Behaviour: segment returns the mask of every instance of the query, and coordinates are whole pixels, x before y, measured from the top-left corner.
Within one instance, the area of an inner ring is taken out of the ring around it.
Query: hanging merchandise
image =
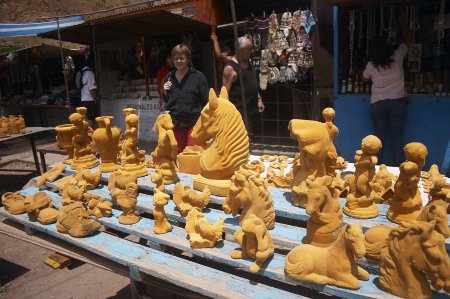
[[[296,34],[297,33],[298,33],[300,29],[302,21],[301,10],[298,10],[294,12],[292,18],[292,28]]]
[[[293,31],[292,29],[288,31],[287,41],[288,43],[288,51],[292,51],[296,49],[297,47],[297,41],[296,36],[294,30]]]
[[[272,50],[277,52],[278,55],[281,55],[282,51],[289,48],[288,43],[285,36],[283,31],[279,30],[278,30],[272,43]]]
[[[259,19],[257,19],[257,34],[258,32],[261,38],[261,47],[263,48],[267,48],[268,44],[268,37],[269,21],[266,17],[265,19],[265,12],[263,18]]]
[[[261,90],[266,90],[269,72],[268,62],[269,58],[269,50],[265,49],[264,48],[261,52],[260,69],[259,78],[260,86]]]
[[[445,0],[441,0],[439,12],[437,18],[437,29],[436,27],[437,35],[436,54],[438,56],[442,54],[440,52],[441,48],[441,42],[444,37],[445,33],[444,28],[444,22],[445,4]]]
[[[294,72],[297,72],[298,67],[297,69],[298,54],[299,50],[295,49],[289,53],[288,56],[287,64],[289,68],[292,68]]]
[[[308,34],[307,34],[305,29],[301,28],[298,34],[297,35],[297,48],[303,49],[306,48],[307,50],[311,50],[312,48],[311,40],[310,39]]]
[[[313,61],[312,52],[310,51],[300,50],[298,55],[298,59],[297,64],[299,68],[308,69],[313,67]]]
[[[70,81],[73,77],[75,73],[75,66],[73,58],[70,56],[66,56],[64,62],[64,71],[68,80]]]
[[[283,83],[285,83],[287,79],[287,66],[280,66],[280,74],[278,82]]]
[[[275,39],[276,33],[277,35],[278,27],[278,21],[277,16],[274,10],[273,12],[269,17],[269,35],[273,38],[271,39]]]
[[[308,10],[304,10],[301,14],[301,26],[303,26],[308,34],[310,33],[312,26],[314,26],[316,24],[314,19],[312,11]]]
[[[268,50],[269,51],[268,66],[271,67],[275,67],[278,63],[278,56],[276,52]]]
[[[355,11],[353,10],[350,11],[349,24],[349,69],[349,73],[350,75],[353,74],[353,57],[354,43],[355,23]]]
[[[372,17],[372,8],[369,8],[367,11],[367,22],[366,31],[367,29],[366,36],[366,57],[369,57],[369,43],[371,39],[372,33],[372,29],[371,25],[372,23],[371,19]]]
[[[270,84],[276,84],[279,80],[280,76],[280,72],[278,68],[276,67],[271,67],[270,69],[269,67],[269,71],[268,82]]]
[[[253,50],[255,52],[259,52],[261,49],[261,36],[257,31],[253,36],[252,38]]]
[[[281,29],[284,33],[285,37],[287,37],[289,36],[289,32],[292,26],[292,14],[288,11],[284,13],[283,13],[280,24],[280,31]]]

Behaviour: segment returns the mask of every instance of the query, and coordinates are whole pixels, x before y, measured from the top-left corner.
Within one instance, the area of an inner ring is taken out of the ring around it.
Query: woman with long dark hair
[[[383,38],[377,38],[372,41],[370,52],[370,59],[363,73],[363,81],[372,80],[371,99],[371,115],[373,127],[373,132],[381,141],[384,146],[386,139],[386,130],[389,129],[391,138],[390,141],[393,151],[393,161],[394,165],[399,165],[404,158],[403,151],[403,131],[406,112],[406,95],[404,81],[403,61],[407,53],[411,38],[410,32],[406,28],[403,18],[401,18],[401,24],[404,40],[395,51],[392,48]],[[380,151],[379,161],[383,163],[383,151]]]

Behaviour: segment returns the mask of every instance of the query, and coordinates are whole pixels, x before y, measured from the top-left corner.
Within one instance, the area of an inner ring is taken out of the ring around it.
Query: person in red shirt
[[[159,96],[159,100],[160,110],[164,110],[163,88],[163,84],[164,80],[173,67],[173,65],[172,60],[170,56],[165,57],[165,63],[158,69],[156,77],[157,81],[157,88]]]

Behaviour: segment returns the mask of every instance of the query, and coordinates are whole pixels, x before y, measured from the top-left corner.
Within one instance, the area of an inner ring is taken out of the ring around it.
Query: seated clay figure
[[[46,182],[52,182],[63,173],[66,167],[67,166],[61,163],[60,163],[56,165],[52,168],[52,169],[44,173],[39,177],[37,178],[36,182],[36,186],[39,187],[43,186]]]
[[[44,225],[53,223],[57,220],[58,214],[58,210],[54,209],[51,202],[52,200],[50,196],[43,192],[38,192],[33,195],[27,196],[24,202],[26,211],[31,221],[37,220]]]
[[[343,216],[342,211],[340,208],[338,193],[334,187],[334,181],[332,177],[328,176],[318,178],[311,182],[307,181],[309,189],[308,195],[308,204],[306,208],[306,212],[310,217],[307,223],[307,233],[305,242],[319,247],[327,247],[331,245],[336,241],[341,229],[343,221]]]
[[[127,172],[132,173],[138,177],[141,177],[147,175],[146,165],[145,160],[145,151],[138,149],[138,129],[139,117],[135,114],[129,114],[125,119],[126,124],[125,139],[122,144],[122,148],[120,152],[120,157],[121,165],[120,170]]]
[[[428,197],[429,199],[428,205],[433,204],[439,205],[443,207],[447,212],[448,213],[450,213],[450,191],[445,189],[446,183],[447,185],[445,177],[439,177],[430,183],[430,188]]]
[[[86,187],[87,186],[83,185],[80,187],[77,186],[77,181],[76,179],[72,179],[64,186],[62,194],[62,203],[63,205],[67,205],[73,202],[84,202],[84,198],[83,195],[86,191]]]
[[[241,250],[232,250],[231,257],[235,259],[242,258],[250,258],[256,261],[250,268],[250,272],[255,273],[259,271],[266,260],[272,257],[274,253],[274,245],[271,236],[262,220],[253,214],[250,214],[242,224],[241,229],[235,232],[234,237],[241,247]]]
[[[375,175],[372,180],[369,184],[371,188],[371,193],[370,197],[373,198],[374,202],[378,203],[382,203],[383,201],[382,196],[386,191],[388,189],[392,187],[393,179],[394,179],[394,175],[389,172],[385,164],[381,164],[378,171]]]
[[[25,198],[18,192],[7,192],[2,195],[2,203],[6,210],[10,213],[14,215],[25,213],[25,202],[24,204]]]
[[[79,167],[76,173],[76,178],[78,186],[85,186],[87,191],[88,190],[96,189],[100,182],[101,178],[101,173],[100,169],[93,173],[88,169],[82,166],[83,167]]]
[[[259,178],[252,172],[240,168],[234,175],[231,180],[231,186],[223,205],[223,211],[227,214],[237,215],[242,207],[241,215],[239,219],[239,225],[241,225],[250,214],[254,214],[262,220],[266,225],[267,229],[272,229],[275,225],[275,216],[273,200],[263,179]]]
[[[73,237],[79,238],[87,236],[92,234],[98,231],[101,225],[95,220],[90,218],[84,207],[82,202],[74,202],[70,204],[62,207],[59,214],[57,221],[56,226],[58,232],[68,234]]]
[[[96,217],[96,218],[109,217],[112,215],[112,204],[110,201],[106,201],[103,197],[99,197],[91,194],[85,193],[84,196],[84,200],[87,202],[88,206],[87,212],[90,216],[92,215]]]
[[[183,186],[181,183],[177,183],[173,190],[173,200],[181,214],[185,217],[192,208],[199,208],[200,212],[209,204],[211,194],[207,186],[202,193],[198,193],[193,189],[192,189],[187,185]]]
[[[126,224],[130,225],[136,223],[140,220],[140,216],[135,214],[136,203],[137,205],[138,188],[137,184],[133,183],[127,183],[125,192],[116,195],[117,203],[121,208],[123,212],[119,217],[119,222],[122,224]]]
[[[422,208],[422,200],[418,185],[420,178],[420,172],[425,164],[425,160],[428,153],[426,148],[422,143],[414,142],[406,145],[404,149],[406,161],[401,164],[399,168],[400,172],[399,176],[394,186],[394,195],[389,203],[390,207],[387,213],[388,219],[396,223],[400,223],[401,221],[416,220]]]
[[[150,174],[151,180],[156,186],[155,185],[155,189],[157,189],[162,192],[165,192],[165,187],[162,175],[160,171],[161,170],[155,169],[155,171]]]
[[[355,160],[355,172],[353,176],[350,176],[350,189],[347,195],[347,201],[344,208],[344,213],[355,218],[369,218],[376,217],[379,213],[377,205],[373,201],[375,200],[370,196],[373,195],[370,184],[375,174],[375,166],[377,163],[377,159],[376,155],[380,150],[382,146],[379,138],[373,135],[369,135],[362,140],[361,147],[362,154],[356,162]]]
[[[214,247],[217,241],[222,237],[224,224],[221,216],[216,223],[210,224],[208,220],[204,217],[203,213],[197,208],[193,208],[186,217],[186,224],[185,229],[189,236],[190,243],[192,248],[210,248]]]
[[[409,299],[420,298],[434,298],[428,280],[431,280],[431,284],[436,291],[443,289],[446,293],[450,292],[450,259],[445,249],[445,238],[434,230],[435,221],[429,223],[422,221],[405,221],[400,223],[400,227],[394,228],[391,232],[384,246],[381,251],[381,261],[379,271],[379,284],[381,289],[392,294],[400,297]]]
[[[364,236],[360,225],[348,224],[342,228],[338,237],[334,244],[329,247],[323,248],[317,247],[310,244],[300,244],[287,254],[285,261],[285,273],[292,278],[324,285],[328,284],[351,289],[359,289],[361,286],[358,279],[365,280],[369,280],[369,273],[355,263],[355,258],[361,258],[365,256]]]
[[[154,207],[153,211],[153,215],[155,219],[154,226],[154,232],[157,234],[164,234],[168,232],[172,231],[172,227],[168,220],[165,212],[164,207],[168,202],[171,197],[167,194],[162,192],[157,189],[155,189],[153,200]]]

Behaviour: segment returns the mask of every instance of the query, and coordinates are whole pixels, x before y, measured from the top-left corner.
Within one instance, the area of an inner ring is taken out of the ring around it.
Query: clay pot
[[[179,172],[184,173],[196,175],[200,173],[200,153],[198,152],[183,152],[178,155],[178,158]]]
[[[69,157],[63,162],[67,164],[72,164],[72,161],[74,153],[74,146],[72,142],[73,135],[73,131],[76,127],[72,124],[64,124],[62,125],[56,126],[55,129],[57,131],[57,135],[56,140],[57,140],[57,144],[59,148],[67,151]]]
[[[118,153],[118,146],[120,138],[121,131],[118,127],[112,126],[111,121],[115,118],[112,116],[102,116],[100,117],[96,117],[96,121],[98,124],[98,128],[94,131],[93,138],[100,154],[101,159],[100,172],[111,172],[117,170],[119,167],[117,159]]]

